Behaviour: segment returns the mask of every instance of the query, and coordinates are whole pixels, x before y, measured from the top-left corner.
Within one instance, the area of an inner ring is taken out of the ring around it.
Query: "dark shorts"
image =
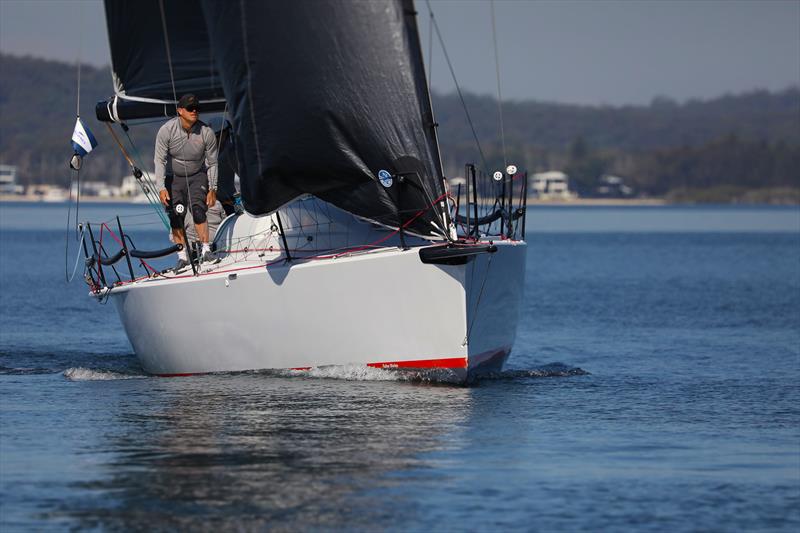
[[[165,185],[169,191],[170,199],[167,210],[172,228],[178,229],[183,227],[184,218],[187,208],[191,209],[192,217],[195,224],[205,223],[207,219],[206,214],[208,208],[206,201],[208,190],[208,180],[206,172],[199,172],[186,178],[182,176],[166,176]],[[184,206],[179,209],[178,205]]]

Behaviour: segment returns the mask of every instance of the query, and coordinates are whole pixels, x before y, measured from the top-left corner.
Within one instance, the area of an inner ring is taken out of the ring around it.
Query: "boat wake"
[[[402,381],[416,383],[460,383],[460,378],[456,373],[448,369],[413,370],[401,369],[387,369],[371,367],[363,365],[331,365],[333,366],[315,367],[305,370],[289,370],[277,371],[277,375],[287,377],[297,377],[331,379],[351,381]]]
[[[448,369],[433,369],[419,370],[374,368],[369,366],[353,364],[317,367],[303,370],[265,370],[206,374],[205,376],[229,377],[250,375],[257,376],[296,379],[318,379],[347,381],[402,382],[425,384],[462,384],[461,376]],[[471,383],[542,378],[567,377],[589,375],[589,371],[561,363],[553,363],[528,369],[512,369],[480,376]],[[61,373],[69,381],[96,381],[152,378],[155,377],[144,373],[137,373],[127,370],[96,369],[81,367],[71,367]]]
[[[98,356],[82,357],[75,354],[56,356],[46,354],[27,354],[26,358],[17,356],[16,364],[0,365],[0,375],[32,376],[46,374],[61,374],[66,380],[75,382],[123,380],[153,378],[162,379],[144,372],[134,357],[128,354],[121,356]],[[414,384],[463,384],[461,375],[449,369],[429,369],[419,370],[388,368],[377,368],[359,364],[314,367],[302,370],[279,369],[205,374],[199,374],[195,377],[232,377],[239,376],[272,377],[286,379],[313,379],[373,382],[404,382]],[[581,376],[591,374],[584,369],[557,362],[529,368],[515,368],[483,375],[474,380],[470,384],[499,381]],[[164,378],[169,379],[185,379],[181,378]]]
[[[350,381],[395,381],[415,383],[440,384],[462,384],[461,376],[449,369],[410,370],[404,369],[387,369],[375,368],[362,365],[342,365],[334,366],[317,367],[305,370],[262,371],[258,373],[274,375],[282,377],[296,377],[330,379],[336,379]],[[589,371],[561,363],[552,363],[529,369],[512,369],[483,375],[470,383],[479,383],[485,381],[496,381],[538,378],[566,377],[590,375]]]
[[[283,377],[299,377],[332,379],[337,379],[351,381],[393,381],[397,380],[397,375],[393,371],[361,365],[340,365],[336,366],[313,367],[306,370],[283,370],[275,371],[275,375]]]
[[[99,370],[81,367],[72,367],[63,371],[63,376],[70,381],[101,381],[112,380],[135,379],[141,379],[150,377],[144,374],[133,374],[118,372],[107,370]]]
[[[12,352],[0,351],[0,375],[17,376],[62,375],[68,379],[81,380],[92,380],[91,373],[111,375],[115,378],[103,378],[99,377],[93,379],[115,379],[126,378],[130,376],[141,377],[147,377],[133,354],[106,354],[90,353],[66,350],[61,352],[41,351],[16,351]]]

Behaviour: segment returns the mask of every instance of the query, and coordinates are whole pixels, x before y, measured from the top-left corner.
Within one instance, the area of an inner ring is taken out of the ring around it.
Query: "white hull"
[[[522,289],[526,246],[524,242],[499,241],[496,253],[478,255],[463,265],[439,265],[422,263],[417,246],[406,250],[393,248],[317,260],[280,261],[265,267],[264,260],[243,269],[241,260],[229,264],[223,261],[215,271],[166,279],[145,280],[112,289],[107,295],[115,305],[133,348],[147,373],[173,375],[265,369],[290,369],[352,364],[394,368],[446,368],[452,370],[459,381],[485,370],[500,370],[513,345]]]

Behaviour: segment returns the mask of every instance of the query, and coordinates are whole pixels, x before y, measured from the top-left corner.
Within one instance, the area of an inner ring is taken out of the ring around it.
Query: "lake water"
[[[74,239],[65,265],[65,206],[0,203],[0,530],[90,529],[454,530],[512,530],[797,531],[800,527],[800,209],[763,207],[531,208],[528,223],[529,256],[519,334],[506,372],[466,388],[404,381],[387,371],[346,368],[304,377],[269,373],[155,379],[142,374],[112,307],[91,301],[81,280],[64,283],[75,259]],[[166,246],[166,235],[146,206],[83,205],[80,217],[103,221],[118,211],[141,248]]]

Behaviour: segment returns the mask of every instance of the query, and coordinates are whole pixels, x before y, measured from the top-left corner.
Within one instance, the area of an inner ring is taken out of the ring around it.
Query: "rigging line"
[[[466,103],[459,85],[451,62],[444,43],[438,24],[435,19],[431,5],[430,0],[426,0],[427,7],[431,15],[431,20],[444,55],[458,94],[473,136],[477,146],[483,165],[484,169],[489,168],[481,146],[470,114],[466,105]]]
[[[176,116],[178,113],[178,102],[174,76],[168,32],[164,7],[164,0],[159,0],[159,4],[161,15],[162,28],[164,36],[167,57],[169,68],[171,85],[175,104]],[[189,204],[186,209],[186,213],[181,220],[183,226],[185,226],[185,219],[187,214],[192,212],[192,194],[188,178],[188,170],[184,163],[184,176],[188,200]],[[188,250],[189,245],[184,228],[182,226],[182,231],[184,243],[183,244],[191,262],[191,255]],[[182,156],[185,156],[185,149],[188,142],[188,138],[183,141],[180,148]],[[198,239],[200,234],[197,228],[197,224],[194,224]],[[178,115],[179,127],[182,129],[182,124]],[[173,166],[173,177],[175,174],[175,170]],[[181,157],[183,161],[186,161],[185,157]],[[194,218],[192,215],[192,222],[194,223]],[[193,272],[194,273],[194,266],[192,266]]]
[[[77,184],[76,191],[76,210],[75,221],[76,235],[77,231],[79,216],[80,202],[80,179],[81,177],[79,169],[76,173],[76,180]],[[71,195],[71,189],[70,191],[70,197]]]
[[[135,211],[129,214],[119,215],[122,220],[125,220],[131,218],[143,217],[152,215],[152,211],[147,208],[142,204],[139,204],[135,206],[137,207],[140,205],[142,206],[140,210]],[[113,223],[113,218],[112,221]]]
[[[498,47],[495,16],[494,0],[490,0],[490,5],[491,15],[492,33],[495,59],[498,103],[498,109],[502,147],[504,163],[504,170],[508,165],[504,129],[502,103],[501,83],[500,70]]]
[[[319,213],[317,207],[317,201],[318,200],[314,199],[312,205],[314,212],[313,219],[315,223],[314,239],[317,245],[319,244],[320,224],[319,217]]]
[[[109,132],[119,148],[132,170],[136,168],[134,162],[130,156],[127,152],[111,126],[109,123],[105,123],[109,131]],[[148,196],[148,200],[154,208],[159,216],[168,229],[169,225],[165,218],[160,211],[157,205],[154,204],[146,193],[145,194],[147,198]],[[134,148],[135,150],[135,145],[131,144]]]
[[[163,223],[169,232],[169,222],[164,212],[153,180],[150,176],[149,172],[140,169],[145,179],[144,187],[140,182],[140,188],[145,195],[150,205],[152,206]],[[122,129],[134,153],[134,156],[143,169],[144,162],[142,157],[128,130],[123,127]]]
[[[138,150],[132,140],[126,133],[129,143],[133,149],[136,162],[140,165],[139,169],[142,174],[137,180],[139,182],[140,188],[150,204],[151,205],[158,205],[158,203],[154,197],[155,185],[152,179],[147,171],[141,169],[144,167],[143,160]]]
[[[164,116],[159,116],[158,118],[152,119],[133,119],[126,121],[125,120],[126,124],[132,124],[138,126],[156,123],[164,123]]]
[[[77,254],[76,252],[76,259],[74,267],[71,275],[67,276],[67,253],[65,253],[65,274],[67,283],[71,283],[74,279],[77,272],[77,268],[80,262],[81,256],[79,249]],[[79,239],[83,239],[85,231],[85,228],[82,228]],[[68,240],[67,242],[67,250],[68,248]]]
[[[333,218],[331,215],[330,206],[327,202],[323,202],[320,204],[320,209],[326,217],[328,221],[327,226],[328,240],[328,244],[331,245],[333,241],[333,232],[335,221],[334,223]]]
[[[65,278],[67,283],[70,283],[74,277],[74,270],[72,277],[68,273],[68,263],[69,243],[69,239],[71,220],[72,196],[72,191],[74,180],[70,172],[70,179],[68,197],[68,210],[65,237],[65,251],[64,255],[65,263]],[[76,242],[78,238],[78,212],[76,208],[76,217],[75,215],[76,222],[75,226]],[[79,170],[74,171],[79,175]],[[81,232],[80,236],[82,239],[83,233]],[[76,257],[80,257],[79,252]]]
[[[82,52],[82,37],[83,33],[82,26],[79,30],[79,35],[77,69],[77,92],[76,115],[78,117],[80,117],[80,103],[81,81]],[[79,19],[82,23],[83,19],[83,5],[81,2],[79,9]]]
[[[178,104],[175,85],[173,67],[171,59],[171,54],[168,35],[164,5],[164,0],[159,0],[160,13],[161,15],[162,28],[165,44],[171,84],[176,111],[177,114],[177,104]]]
[[[71,220],[73,174],[71,171],[70,176],[68,198],[68,209],[65,239],[65,276],[67,283],[71,282],[74,277],[77,267],[77,260],[72,276],[67,275],[68,267],[69,235]],[[76,116],[79,120],[80,117],[81,74],[82,68],[82,36],[83,32],[79,30],[79,38],[77,60],[77,66]],[[80,185],[80,164],[75,171],[77,178],[78,186],[76,202],[75,227],[76,242],[78,238],[79,203]],[[82,12],[82,5],[81,3],[79,14],[79,19],[83,21]],[[80,258],[80,252],[76,256]],[[82,238],[83,232],[79,237]]]
[[[121,127],[133,151],[135,160],[140,166],[140,170],[145,168],[144,161],[139,150],[131,136],[129,132],[129,128],[125,127]],[[147,184],[151,186],[153,190],[155,190],[154,183],[148,172],[146,170],[142,170],[145,178],[146,178]]]
[[[178,102],[175,84],[173,67],[171,57],[171,51],[169,41],[168,31],[164,6],[164,0],[159,0],[159,4],[161,17],[162,29],[164,37],[165,47],[170,75],[170,79],[176,113],[178,116]],[[191,192],[189,191],[188,180],[188,174],[184,165],[184,176],[186,180],[187,190],[189,193],[189,202],[191,205]],[[181,153],[183,154],[186,142],[181,145]],[[188,247],[188,243],[183,244]]]
[[[429,11],[429,23],[428,25],[429,29],[428,42],[429,46],[428,55],[428,92],[430,95],[432,86],[433,62],[432,52],[433,46],[433,15],[432,11]]]

